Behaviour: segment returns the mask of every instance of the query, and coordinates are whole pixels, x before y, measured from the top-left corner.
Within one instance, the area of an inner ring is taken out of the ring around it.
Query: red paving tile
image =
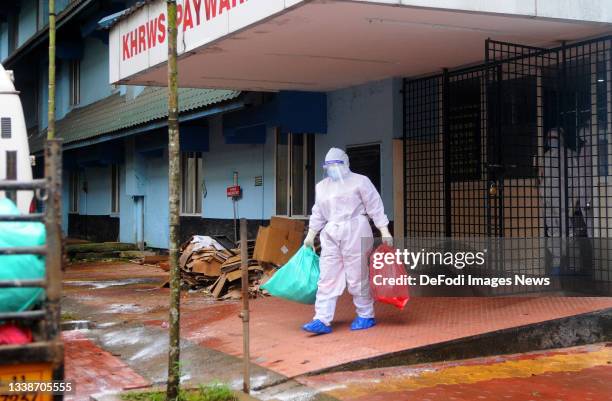
[[[292,377],[345,363],[408,349],[512,327],[544,321],[612,307],[612,298],[414,298],[402,313],[386,305],[377,304],[378,327],[360,332],[351,332],[348,327],[354,316],[354,311],[350,298],[344,295],[338,305],[333,334],[313,337],[300,330],[301,325],[312,318],[313,307],[289,302],[275,298],[256,299],[251,302],[251,352],[253,361],[276,372]],[[242,323],[237,316],[239,305],[223,305],[223,312],[215,314],[213,307],[205,313],[187,313],[183,315],[184,321],[182,336],[203,345],[231,355],[240,356],[242,351]]]
[[[72,332],[64,332],[63,336],[65,351],[65,373],[66,381],[73,382],[76,392],[69,395],[65,399],[74,401],[87,400],[93,394],[107,392],[112,392],[149,386],[151,384],[118,358],[100,348],[76,330]]]

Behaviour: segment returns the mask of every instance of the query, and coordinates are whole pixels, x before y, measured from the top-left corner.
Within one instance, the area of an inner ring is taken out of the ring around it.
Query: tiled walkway
[[[64,332],[63,338],[65,349],[65,380],[74,383],[76,391],[65,398],[69,400],[82,401],[88,400],[92,394],[108,392],[112,393],[123,390],[145,387],[151,384],[123,362],[123,361],[100,348],[77,331]]]
[[[289,302],[274,298],[265,298],[252,301],[251,324],[251,343],[252,361],[284,375],[292,377],[353,361],[507,328],[545,321],[612,307],[612,298],[413,298],[402,312],[386,305],[376,305],[378,324],[374,329],[352,333],[348,328],[354,316],[354,310],[350,298],[345,296],[339,302],[332,334],[314,337],[300,330],[300,326],[312,318],[313,307]],[[242,349],[242,324],[236,313],[226,313],[224,317],[210,318],[211,311],[204,314],[187,314],[182,336],[201,344],[232,355],[240,356]]]

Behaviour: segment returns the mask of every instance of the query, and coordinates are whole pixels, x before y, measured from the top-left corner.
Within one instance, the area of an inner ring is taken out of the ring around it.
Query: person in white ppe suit
[[[350,171],[348,156],[342,149],[331,148],[326,155],[324,167],[327,176],[316,185],[315,201],[310,218],[308,234],[304,242],[305,246],[314,247],[314,240],[319,231],[321,244],[320,273],[313,320],[302,327],[305,331],[317,334],[326,334],[331,332],[331,323],[334,317],[337,300],[347,287],[352,296],[357,315],[351,326],[352,330],[366,329],[375,325],[374,302],[370,292],[367,272],[362,267],[362,238],[373,238],[368,216],[373,220],[374,224],[380,231],[385,243],[392,244],[393,240],[388,229],[389,220],[385,214],[381,197],[368,177]]]

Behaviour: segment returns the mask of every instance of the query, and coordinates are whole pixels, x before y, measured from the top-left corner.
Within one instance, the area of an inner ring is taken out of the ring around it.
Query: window
[[[18,14],[14,14],[12,18],[8,20],[9,28],[9,51],[11,52],[15,51],[18,47],[19,39],[18,40],[19,32],[18,26],[19,28]]]
[[[37,17],[37,29],[41,29],[48,24],[49,4],[49,0],[38,0]],[[57,12],[57,7],[56,10]]]
[[[78,171],[71,171],[69,179],[69,213],[78,213],[79,203],[79,190],[80,192],[79,183],[79,176]]]
[[[17,151],[6,151],[6,180],[17,180]],[[16,203],[16,191],[6,191],[6,197]]]
[[[80,102],[80,60],[71,60],[70,63],[69,73],[70,85],[69,101],[71,106],[77,106]]]
[[[381,192],[381,159],[380,144],[371,144],[369,145],[361,145],[349,146],[346,152],[349,158],[350,168],[353,172],[367,176],[371,181],[379,193]]]
[[[310,134],[288,134],[278,132],[277,136],[276,153],[276,214],[290,216],[305,216],[309,214],[314,202],[314,136]]]
[[[202,166],[202,157],[200,152],[186,152],[181,154],[181,214],[189,214],[198,215],[202,213],[202,193],[201,189],[203,185]]]
[[[120,166],[115,164],[111,165],[111,214],[118,214],[120,211]]]
[[[2,117],[0,120],[0,124],[1,138],[6,139],[7,139],[11,138],[12,130],[11,118],[9,117]]]

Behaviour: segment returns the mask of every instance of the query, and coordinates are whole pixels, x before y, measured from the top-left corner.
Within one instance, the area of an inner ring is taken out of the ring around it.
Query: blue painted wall
[[[18,46],[20,46],[36,33],[37,29],[37,0],[23,0],[21,6],[18,18]]]
[[[389,219],[393,218],[392,140],[401,136],[401,106],[400,81],[390,79],[328,93],[327,112],[328,134],[315,135],[315,148],[316,166],[322,166],[327,150],[332,146],[344,148],[348,145],[375,143],[381,143],[381,152],[382,196]],[[210,152],[204,154],[203,164],[206,192],[203,204],[203,218],[233,218],[232,202],[225,195],[225,188],[232,183],[232,171],[239,171],[239,182],[243,189],[243,199],[238,203],[239,216],[251,219],[267,219],[275,213],[275,139],[273,130],[268,129],[265,145],[245,145],[225,144],[219,132],[221,124],[218,117],[210,121]],[[254,187],[254,178],[261,174],[264,179],[264,187]],[[316,182],[323,178],[323,172],[320,168],[315,175]]]
[[[268,129],[265,144],[251,144],[247,145],[225,144],[221,129],[221,119],[217,117],[210,120],[210,152],[204,153],[203,158],[204,177],[206,190],[206,196],[203,201],[203,217],[210,218],[233,218],[233,209],[232,202],[226,197],[226,187],[233,184],[233,172],[237,171],[239,175],[239,183],[243,189],[243,197],[238,203],[238,216],[252,219],[268,219],[274,210],[274,188],[275,184],[274,161],[274,152],[275,140],[272,129]],[[256,187],[254,184],[255,176],[263,176],[263,186]]]
[[[147,181],[145,196],[145,209],[144,213],[145,241],[148,247],[163,248],[167,248],[169,235],[168,222],[168,174],[167,170],[168,162],[168,153],[166,148],[163,153],[163,157],[151,157],[146,159],[147,171]]]
[[[18,46],[22,45],[36,33],[39,27],[42,28],[48,24],[48,0],[22,0],[20,7],[20,12],[16,19],[18,27],[18,36],[17,40]],[[9,31],[7,23],[0,23],[0,60],[4,60],[8,55],[8,33]],[[56,9],[56,13],[60,13],[70,4],[71,0],[56,0],[55,5]]]
[[[44,68],[46,61],[41,60],[39,67],[40,72],[38,85],[39,95],[38,99],[39,115],[39,131],[41,131],[47,127],[48,121],[48,71]]]
[[[386,213],[389,219],[393,219],[393,187],[392,164],[392,138],[401,136],[401,113],[401,99],[398,82],[392,79],[385,80],[340,90],[328,93],[328,135],[317,135],[315,144],[316,165],[321,166],[330,147],[345,148],[350,145],[381,143],[381,191]]]
[[[119,239],[121,242],[132,243],[136,242],[135,232],[134,205],[133,197],[126,194],[126,173],[128,172],[126,165],[122,165],[121,168],[120,203],[120,211],[119,215],[120,221],[120,228]]]
[[[81,61],[81,101],[79,106],[85,106],[108,96],[111,94],[111,86],[107,83],[109,82],[108,71],[108,46],[98,39],[86,38],[84,41],[84,52]]]
[[[56,71],[56,118],[59,120],[65,117],[70,109],[69,104],[69,62],[65,60],[57,60],[57,64],[59,67],[59,71]]]
[[[106,44],[97,39],[87,37],[84,41],[84,53],[81,62],[81,103],[76,107],[82,107],[100,100],[111,95],[114,91],[108,83],[108,49]],[[70,83],[69,79],[70,69],[70,60],[58,60],[58,70],[56,74],[56,108],[58,121],[63,118],[75,107],[70,105],[69,98]],[[41,130],[47,127],[47,95],[48,91],[46,63],[42,60],[39,69],[40,80],[39,89],[39,117]]]
[[[69,5],[72,0],[56,0],[55,3],[56,12],[58,13],[62,11]]]
[[[69,172],[65,167],[62,172],[62,184],[63,182],[62,189],[62,229],[65,235],[66,233],[67,235],[68,227],[69,202]]]
[[[8,25],[5,21],[4,23],[0,23],[0,60],[4,60],[8,55],[8,49],[9,45],[8,44]]]
[[[21,5],[18,19],[19,23],[17,42],[19,47],[29,39],[36,33],[38,21],[37,20],[37,4],[36,0],[24,0]]]
[[[81,176],[81,190],[79,200],[79,213],[85,215],[109,215],[111,206],[111,171],[110,166],[102,166],[98,167],[86,167],[82,169]],[[83,192],[83,183],[87,181],[87,192]]]

